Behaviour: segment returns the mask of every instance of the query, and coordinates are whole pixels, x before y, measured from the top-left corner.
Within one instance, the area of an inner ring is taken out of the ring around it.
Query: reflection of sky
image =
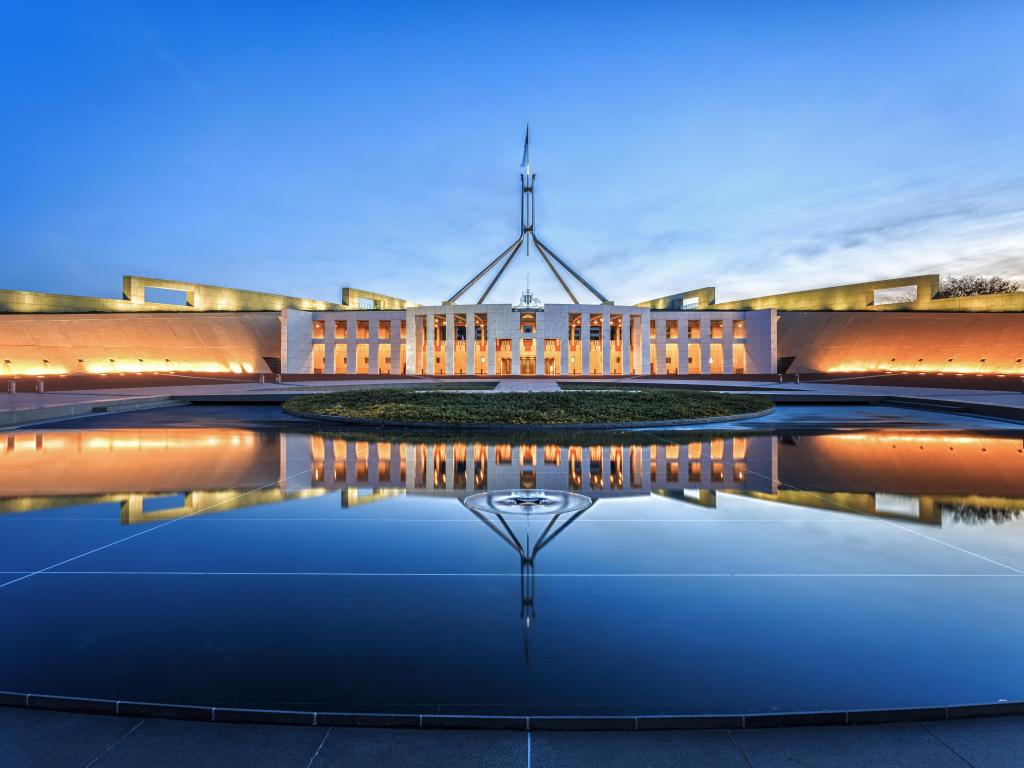
[[[0,159],[7,182],[0,193],[0,253],[18,255],[0,266],[1,286],[116,296],[121,273],[148,273],[332,299],[343,282],[437,302],[517,234],[517,162],[523,122],[533,121],[539,229],[545,240],[622,303],[712,283],[722,299],[925,271],[997,272],[1022,278],[1024,211],[1024,58],[1018,35],[1024,11],[1019,3],[914,3],[823,6],[673,5],[636,12],[622,7],[387,8],[376,5],[260,8],[198,3],[96,7],[8,4],[0,29],[0,80],[5,96]],[[528,270],[539,297],[552,302],[559,292],[535,257],[512,268],[496,300],[516,299]]]
[[[15,620],[0,639],[0,684],[7,689],[152,700],[260,704],[318,709],[423,711],[442,706],[457,711],[639,713],[725,712],[930,705],[1024,698],[1021,655],[1024,533],[1018,524],[919,534],[885,521],[738,498],[723,498],[717,509],[700,508],[661,498],[601,499],[537,557],[528,666],[521,641],[519,556],[454,499],[397,496],[368,507],[342,508],[335,494],[173,521],[128,540],[112,506],[0,517],[0,562],[3,570],[38,569],[93,548],[93,553],[0,589],[0,609]]]

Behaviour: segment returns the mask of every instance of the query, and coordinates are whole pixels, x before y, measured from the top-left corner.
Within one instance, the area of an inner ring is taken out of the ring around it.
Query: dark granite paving
[[[596,766],[603,768],[776,768],[800,766],[807,768],[885,767],[904,768],[942,768],[949,767],[1002,768],[1024,765],[1024,717],[858,726],[655,732],[543,732],[365,729],[209,723],[62,713],[0,707],[0,765],[4,768],[106,768],[144,766],[148,768],[260,767],[331,768],[346,766],[474,767],[561,768]]]

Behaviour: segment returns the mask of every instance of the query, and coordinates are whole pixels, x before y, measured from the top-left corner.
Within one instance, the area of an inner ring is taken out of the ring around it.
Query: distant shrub
[[[934,298],[951,298],[981,295],[1018,292],[1020,288],[1019,283],[996,276],[989,277],[977,275],[965,275],[958,277],[946,277],[941,280],[939,291]]]
[[[739,415],[763,410],[771,406],[771,401],[759,396],[661,389],[519,393],[484,393],[423,392],[386,388],[301,396],[289,400],[283,405],[287,412],[307,416],[323,415],[380,422],[416,422],[458,424],[574,424],[680,420]]]

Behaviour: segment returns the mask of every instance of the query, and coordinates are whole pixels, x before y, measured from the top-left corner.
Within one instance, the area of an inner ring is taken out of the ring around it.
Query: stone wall
[[[154,313],[0,315],[0,375],[26,375],[170,371],[189,372],[270,372],[264,357],[277,358],[281,355],[281,334],[279,312],[178,313]]]
[[[882,313],[870,312],[780,312],[777,330],[778,357],[794,359],[787,372],[846,372],[885,370],[957,373],[1016,373],[1024,375],[1024,313]]]

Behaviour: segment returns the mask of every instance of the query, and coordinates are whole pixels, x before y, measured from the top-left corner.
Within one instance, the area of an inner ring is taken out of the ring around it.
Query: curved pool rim
[[[1024,701],[908,708],[844,710],[825,710],[728,714],[642,715],[634,716],[576,715],[544,715],[416,714],[265,709],[132,701],[0,691],[0,706],[88,714],[230,723],[418,729],[477,729],[531,731],[574,730],[630,731],[657,730],[744,729],[782,727],[858,725],[904,722],[936,721],[1024,715]]]

